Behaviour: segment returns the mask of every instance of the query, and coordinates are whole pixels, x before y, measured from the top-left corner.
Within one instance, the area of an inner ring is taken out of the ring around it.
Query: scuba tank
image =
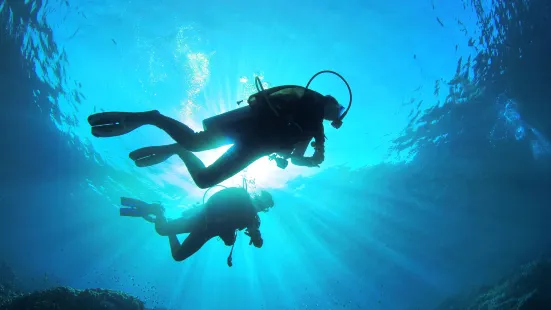
[[[213,130],[212,129],[225,131],[235,128],[235,125],[244,121],[250,120],[259,116],[260,115],[271,115],[272,112],[277,118],[279,114],[276,106],[273,106],[268,97],[273,93],[286,88],[293,88],[299,86],[291,85],[286,85],[267,89],[257,89],[258,93],[251,95],[247,100],[248,105],[208,118],[203,121],[203,129],[206,130]],[[242,100],[237,102],[238,106],[244,101]],[[271,111],[267,111],[268,107]]]
[[[280,117],[277,106],[270,101],[269,96],[273,93],[286,88],[291,88],[298,87],[295,85],[287,85],[264,89],[258,75],[255,79],[255,86],[258,92],[250,96],[247,101],[248,105],[225,113],[208,118],[202,121],[204,130],[215,129],[223,129],[232,128],[235,124],[245,120],[257,117],[260,112],[268,107],[276,117]],[[324,73],[328,73],[336,75],[343,81],[348,89],[350,98],[348,106],[339,119],[331,124],[337,129],[342,126],[342,121],[349,111],[352,104],[352,92],[348,83],[341,75],[333,71],[328,70],[324,70],[315,74],[308,82],[304,88],[308,90],[311,83],[317,76]],[[244,101],[242,99],[236,103],[239,105]]]

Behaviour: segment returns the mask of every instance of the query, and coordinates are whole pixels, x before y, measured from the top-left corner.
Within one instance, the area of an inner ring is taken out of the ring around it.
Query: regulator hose
[[[348,90],[349,94],[349,103],[347,108],[344,113],[340,116],[338,121],[336,121],[332,122],[332,126],[336,128],[337,129],[341,127],[342,125],[342,121],[348,113],[352,105],[352,93],[351,88],[346,80],[343,76],[336,72],[331,70],[322,70],[312,76],[306,85],[305,89],[309,89],[309,87],[312,81],[318,76],[324,73],[330,73],[335,75],[339,77],[345,84]]]

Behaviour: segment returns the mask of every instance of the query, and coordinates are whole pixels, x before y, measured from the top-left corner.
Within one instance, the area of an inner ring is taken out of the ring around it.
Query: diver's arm
[[[260,248],[261,248],[263,244],[263,240],[259,229],[260,223],[260,219],[259,219],[257,214],[255,214],[254,221],[253,219],[249,225],[248,225],[246,229],[245,234],[251,238],[251,240],[249,244],[254,244],[255,247]]]
[[[305,141],[297,143],[295,146],[294,151],[293,149],[291,156],[293,162],[293,158],[297,158],[304,157],[304,155],[309,145],[310,140],[305,140]]]
[[[325,137],[322,123],[321,128],[318,132],[314,137],[315,142],[313,144],[315,151],[313,155],[309,157],[305,157],[303,156],[308,146],[308,141],[304,147],[301,142],[296,148],[290,161],[295,165],[299,166],[314,167],[318,167],[325,159],[324,155],[325,147]],[[299,147],[303,147],[303,149],[299,149]],[[301,153],[302,151],[301,155],[297,155]]]

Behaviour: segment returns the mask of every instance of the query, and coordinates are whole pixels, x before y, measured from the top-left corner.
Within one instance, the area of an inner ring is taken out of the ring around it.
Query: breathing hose
[[[262,93],[264,98],[266,101],[271,110],[272,110],[277,117],[279,117],[279,113],[275,107],[272,104],[268,97],[269,96],[264,93]],[[259,77],[260,76],[256,76],[255,79],[255,86],[258,92],[260,93],[265,90],[263,86]]]
[[[336,128],[337,129],[341,127],[342,125],[342,121],[344,118],[348,113],[352,105],[352,98],[353,100],[352,94],[351,87],[343,76],[336,72],[331,70],[322,70],[312,76],[306,85],[305,89],[309,89],[309,87],[312,81],[318,76],[324,73],[330,73],[335,75],[339,77],[345,84],[348,90],[349,94],[349,103],[347,108],[344,113],[340,116],[338,121],[336,121],[332,122],[332,126]]]

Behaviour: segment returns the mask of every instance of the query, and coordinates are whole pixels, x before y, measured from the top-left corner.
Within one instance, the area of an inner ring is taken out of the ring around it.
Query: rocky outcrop
[[[541,260],[523,266],[516,272],[512,275],[503,279],[494,285],[482,287],[468,294],[448,299],[435,310],[483,310],[546,310],[551,309],[551,260]]]
[[[0,310],[72,310],[76,309],[83,310],[145,310],[143,302],[136,298],[120,292],[100,289],[96,289],[78,290],[67,287],[59,287],[17,296],[11,296],[4,300],[4,304],[0,306]]]

